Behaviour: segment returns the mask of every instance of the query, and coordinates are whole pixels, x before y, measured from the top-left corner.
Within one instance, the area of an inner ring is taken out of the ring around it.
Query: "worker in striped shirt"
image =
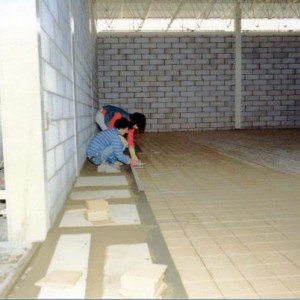
[[[125,118],[130,121],[132,127],[128,131],[126,139],[124,137],[120,137],[123,144],[127,149],[127,146],[132,160],[133,158],[138,164],[138,158],[135,151],[134,135],[138,132],[142,133],[145,129],[146,123],[146,119],[144,114],[136,112],[131,114],[119,107],[111,105],[106,105],[101,108],[97,113],[95,119],[96,122],[102,130],[105,130],[113,127],[116,121],[121,118]]]
[[[86,152],[87,158],[91,163],[95,165],[99,165],[103,163],[114,164],[117,160],[124,164],[136,164],[135,160],[131,160],[128,156],[123,154],[124,148],[123,144],[120,140],[119,135],[123,136],[127,133],[129,128],[131,128],[131,123],[125,118],[121,118],[115,122],[114,127],[100,132],[92,139],[88,147]]]

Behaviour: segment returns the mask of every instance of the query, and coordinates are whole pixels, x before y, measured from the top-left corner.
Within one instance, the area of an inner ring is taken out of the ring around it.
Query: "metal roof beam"
[[[143,26],[145,21],[148,17],[151,7],[153,3],[153,0],[150,0],[148,6],[146,10],[146,12],[143,18],[143,20],[139,26],[137,30],[138,31],[140,31]]]
[[[124,11],[124,0],[122,0],[121,5],[120,19],[124,18],[123,17]]]
[[[197,22],[199,22],[199,19],[201,19],[200,23],[197,23],[198,24],[196,28],[196,29],[200,28],[203,21],[203,19],[208,19],[216,2],[215,0],[210,0],[208,3],[208,7],[207,7],[203,10],[201,11],[201,15],[200,17],[198,13],[197,20]]]
[[[178,6],[168,25],[166,31],[168,31],[171,25],[179,13],[181,9],[181,8],[183,5],[185,1],[183,0],[181,0],[181,1]]]
[[[216,3],[216,1],[212,0],[211,0],[209,4],[210,4],[209,7],[209,9],[208,10],[204,12],[206,20],[208,18],[209,18],[210,15],[214,6]]]

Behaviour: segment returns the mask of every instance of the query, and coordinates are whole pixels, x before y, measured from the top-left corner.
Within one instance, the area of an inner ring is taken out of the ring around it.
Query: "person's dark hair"
[[[139,132],[143,133],[145,129],[146,125],[146,118],[144,114],[135,112],[137,113],[130,114],[130,121],[132,125],[132,126],[137,125],[138,127]]]
[[[121,118],[117,120],[114,125],[115,128],[119,129],[132,128],[131,122],[130,122],[125,118]]]

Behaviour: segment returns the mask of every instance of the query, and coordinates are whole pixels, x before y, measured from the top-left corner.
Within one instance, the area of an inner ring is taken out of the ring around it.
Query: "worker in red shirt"
[[[110,105],[103,106],[97,113],[95,120],[101,129],[104,130],[112,128],[117,120],[121,118],[125,118],[129,120],[132,126],[132,128],[128,130],[127,140],[120,136],[121,141],[125,147],[128,147],[130,155],[132,160],[138,162],[138,158],[135,151],[134,136],[135,133],[140,132],[140,133],[144,132],[146,124],[146,119],[144,114],[139,113],[135,113],[131,114],[124,110],[118,107]]]

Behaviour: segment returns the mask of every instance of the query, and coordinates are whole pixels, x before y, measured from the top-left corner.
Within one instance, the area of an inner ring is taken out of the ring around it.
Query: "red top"
[[[134,132],[135,130],[133,128],[128,130],[127,138],[128,146],[130,147],[134,147]],[[118,112],[116,112],[111,119],[107,125],[107,126],[109,129],[113,127],[114,127],[115,122],[121,118],[122,118],[121,114]],[[104,109],[102,109],[102,112],[105,117],[106,111],[105,109]]]

